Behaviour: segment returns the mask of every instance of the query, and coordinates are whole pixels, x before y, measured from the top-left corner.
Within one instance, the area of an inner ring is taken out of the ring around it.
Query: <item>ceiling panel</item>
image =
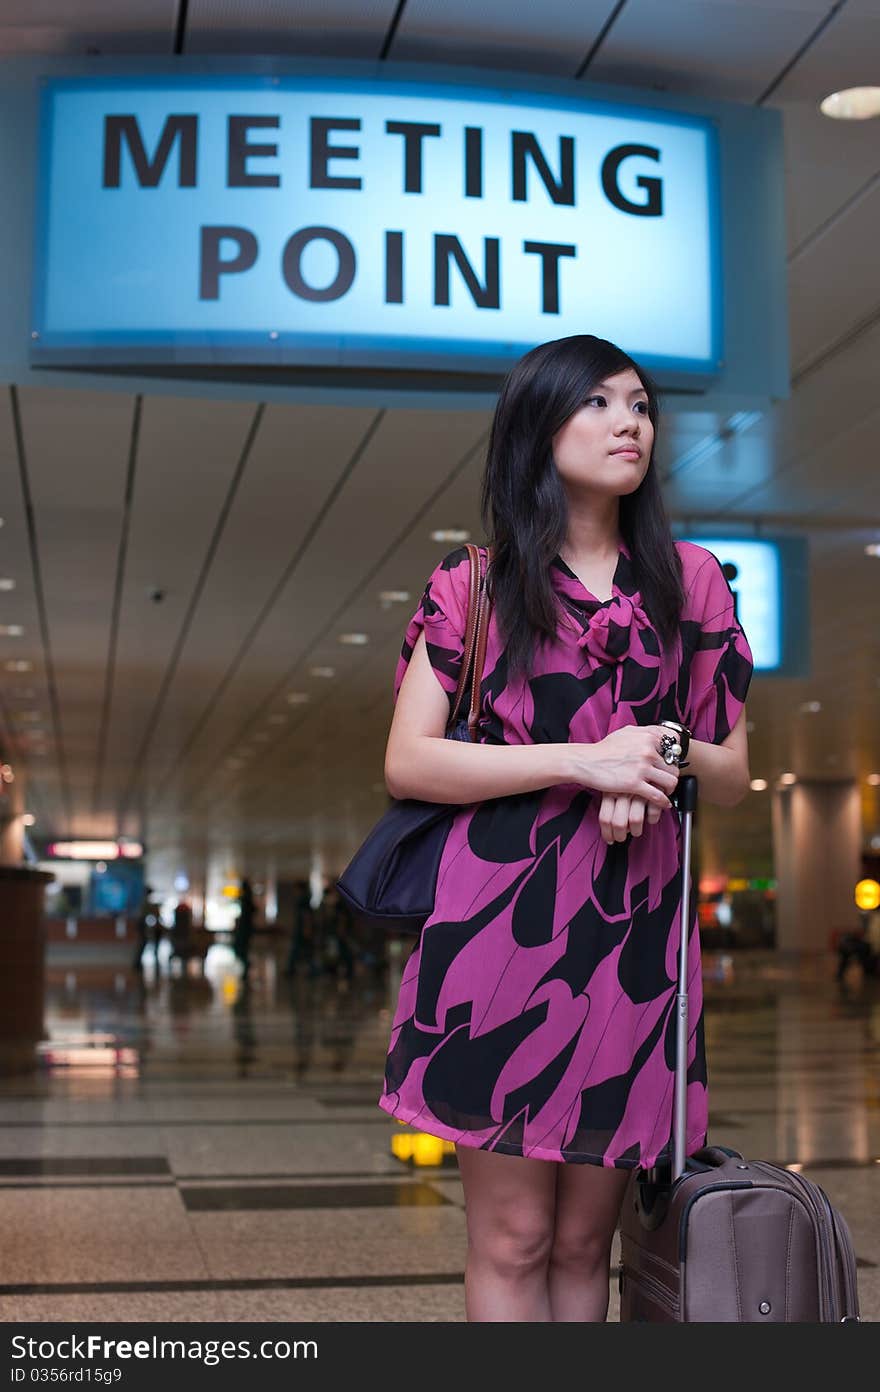
[[[740,0],[713,0],[690,4],[687,0],[628,0],[586,73],[587,80],[630,84],[651,89],[702,95],[744,102],[755,102],[807,38],[829,7],[821,0],[766,5]]]
[[[358,663],[357,649],[337,643],[334,613],[357,591],[394,537],[408,531],[418,510],[479,439],[483,421],[473,413],[414,412],[403,410],[387,413],[357,462],[321,528],[304,553],[285,590],[255,638],[246,663],[239,668],[199,735],[194,758],[195,784],[207,797],[209,779],[248,734],[271,729],[270,717],[290,717],[281,680],[290,672],[290,686],[300,690],[303,681],[315,700],[323,700],[322,678],[308,676],[307,667],[332,663],[343,682]],[[382,524],[378,538],[372,521],[378,506]]]
[[[804,100],[814,102],[833,92],[851,86],[877,83],[877,59],[880,54],[880,11],[875,0],[847,0],[784,78],[774,95],[780,101]],[[833,7],[826,2],[814,6],[813,25],[830,12]],[[764,22],[756,17],[761,26],[762,39]]]
[[[69,390],[27,388],[20,393],[23,432],[46,609],[61,716],[65,752],[69,761],[89,760],[94,768],[110,629],[134,405],[130,396]]]
[[[45,663],[14,430],[11,393],[8,388],[0,391],[0,518],[0,580],[13,580],[14,590],[0,590],[0,624],[23,627],[24,632],[20,637],[0,635],[0,696],[4,751],[14,770],[27,786],[28,809],[54,825],[64,825],[64,812]],[[30,662],[31,671],[11,673],[5,664],[15,662]]]
[[[185,661],[168,697],[169,718],[161,723],[152,742],[146,778],[150,790],[186,773],[179,765],[179,750],[189,745],[200,722],[214,706],[234,686],[236,665],[245,701],[252,705],[285,662],[296,637],[285,616],[288,586],[300,584],[298,566],[280,592],[276,593],[299,549],[376,413],[359,409],[334,411],[329,418],[320,408],[275,406],[268,409],[201,598],[198,621],[188,642]],[[328,543],[320,533],[310,545],[317,551],[322,575],[326,574],[331,556],[344,553],[324,551]],[[266,658],[261,658],[261,635],[269,625],[275,633]],[[305,614],[312,607],[306,595]]]
[[[136,460],[131,523],[121,601],[112,700],[102,787],[102,809],[115,812],[124,791],[168,672],[223,505],[232,484],[256,409],[251,403],[148,397],[143,402]],[[162,708],[161,718],[173,726],[174,706]],[[158,604],[151,597],[158,587],[165,595]]]
[[[614,7],[613,0],[585,0],[574,6],[570,0],[546,0],[538,7],[511,7],[507,0],[483,0],[478,6],[465,0],[407,0],[388,57],[400,61],[450,62],[494,68],[523,68],[532,72],[571,77],[589,51]]]
[[[126,0],[123,5],[116,0],[4,0],[0,10],[0,56],[16,56],[31,53],[70,55],[91,53],[112,54],[172,52],[178,0]]]
[[[880,308],[880,258],[877,253],[877,235],[880,228],[880,180],[845,217],[833,223],[822,237],[813,241],[791,265],[789,276],[791,349],[792,365],[795,372],[844,335],[849,328]]]
[[[397,0],[321,0],[320,5],[312,0],[189,0],[184,53],[188,55],[203,53],[253,54],[257,53],[288,54],[304,53],[377,58],[395,12]]]
[[[822,114],[815,99],[778,102],[784,121],[787,232],[789,252],[796,260],[809,240],[820,235],[828,222],[847,216],[851,209],[851,201],[868,191],[871,181],[880,178],[880,158],[876,122],[832,120]],[[867,229],[868,240],[873,234],[873,229]]]

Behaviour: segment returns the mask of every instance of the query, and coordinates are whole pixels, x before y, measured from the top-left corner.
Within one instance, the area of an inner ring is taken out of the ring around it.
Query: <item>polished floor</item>
[[[462,1321],[465,1218],[454,1155],[431,1167],[413,1167],[392,1154],[392,1138],[404,1130],[375,1106],[402,956],[379,977],[360,964],[353,980],[284,978],[272,950],[257,950],[249,989],[241,991],[231,954],[220,946],[183,976],[151,962],[143,976],[73,945],[54,949],[48,975],[47,1033],[36,1073],[0,1080],[0,1318],[4,1321],[122,1321]],[[771,953],[705,953],[707,1049],[710,1073],[710,1139],[757,1158],[801,1166],[844,1212],[854,1236],[863,1319],[880,1318],[880,983],[853,965],[839,984],[831,960],[798,967],[781,965]],[[617,1319],[614,1240],[609,1320]]]

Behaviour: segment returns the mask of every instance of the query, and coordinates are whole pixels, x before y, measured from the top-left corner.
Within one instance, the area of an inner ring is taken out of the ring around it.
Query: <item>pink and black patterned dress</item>
[[[637,836],[607,846],[598,827],[601,794],[576,784],[562,785],[459,807],[439,867],[435,904],[402,973],[379,1107],[419,1129],[464,1145],[525,1157],[626,1168],[651,1165],[669,1152],[673,1087],[677,942],[680,929],[680,822],[672,809]],[[678,541],[686,597],[675,650],[664,654],[636,589],[630,550],[622,544],[609,601],[594,598],[558,554],[551,564],[551,578],[574,629],[561,618],[555,642],[537,647],[531,677],[513,684],[493,613],[483,676],[479,739],[487,743],[596,742],[620,726],[681,719],[699,741],[721,743],[731,731],[745,702],[754,666],[751,651],[735,611],[734,597],[716,556],[698,545]],[[447,694],[454,695],[462,658],[468,589],[467,551],[452,551],[433,571],[406,633],[394,681],[394,700],[423,626],[432,668]],[[689,953],[688,1154],[704,1144],[707,1127],[707,1083],[696,906],[693,900]]]

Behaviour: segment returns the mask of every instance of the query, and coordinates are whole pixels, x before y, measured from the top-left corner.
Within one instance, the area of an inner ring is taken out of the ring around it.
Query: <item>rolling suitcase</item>
[[[798,1174],[765,1162],[753,1161],[726,1147],[708,1146],[686,1158],[687,984],[687,932],[683,930],[679,953],[672,1164],[650,1170],[635,1170],[621,1207],[620,1320],[636,1322],[840,1322],[859,1320],[855,1257],[847,1224],[820,1187]],[[697,799],[697,779],[683,774],[674,795],[682,830],[682,926],[690,922],[690,873],[692,822]]]

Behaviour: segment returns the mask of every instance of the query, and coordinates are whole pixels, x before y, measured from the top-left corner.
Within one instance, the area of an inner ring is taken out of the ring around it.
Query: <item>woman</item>
[[[647,374],[614,344],[585,334],[543,344],[522,357],[506,379],[496,408],[482,490],[482,524],[493,545],[487,582],[492,609],[482,686],[478,743],[443,739],[463,654],[468,585],[466,548],[453,551],[436,567],[407,629],[395,680],[395,707],[384,769],[390,794],[459,805],[439,868],[435,905],[403,972],[379,1106],[423,1131],[454,1140],[466,1201],[468,1248],[465,1289],[468,1320],[603,1321],[607,1316],[610,1247],[628,1173],[670,1154],[676,962],[680,910],[680,826],[671,802],[680,770],[661,755],[664,718],[681,722],[691,734],[686,760],[705,801],[733,807],[750,787],[744,703],[754,664],[718,559],[698,545],[673,541],[654,463],[658,410],[656,390]],[[689,951],[688,1153],[705,1143],[707,1107],[699,944],[694,912]]]

